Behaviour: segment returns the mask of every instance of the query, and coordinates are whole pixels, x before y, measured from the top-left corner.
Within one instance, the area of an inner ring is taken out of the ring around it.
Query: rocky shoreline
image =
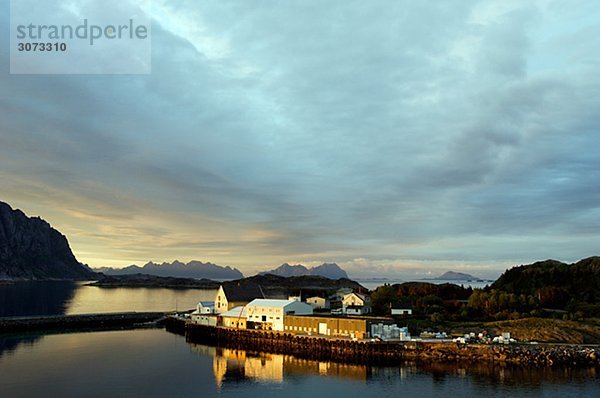
[[[485,345],[446,343],[426,343],[421,347],[412,348],[413,353],[407,355],[422,360],[434,360],[442,362],[456,362],[463,361],[478,362],[482,361],[489,362],[505,363],[528,366],[582,366],[587,367],[600,366],[600,361],[598,357],[597,348],[586,347],[582,346],[546,345]]]

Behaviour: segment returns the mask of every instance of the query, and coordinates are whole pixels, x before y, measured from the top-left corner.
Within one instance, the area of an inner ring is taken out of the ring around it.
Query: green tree
[[[380,286],[371,294],[371,300],[373,312],[378,315],[386,315],[390,314],[391,310],[391,306],[398,303],[398,297],[396,291],[393,287],[388,284]]]

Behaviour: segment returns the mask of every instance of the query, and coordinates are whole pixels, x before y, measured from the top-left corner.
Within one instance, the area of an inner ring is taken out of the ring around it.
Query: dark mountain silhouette
[[[301,276],[320,276],[332,279],[348,278],[348,274],[335,263],[325,263],[315,267],[308,268],[301,264],[295,265],[289,265],[288,263],[284,263],[276,269],[259,273],[259,275],[266,275],[268,274],[286,277]]]
[[[71,250],[66,237],[50,226],[50,224],[38,217],[29,218],[21,210],[14,210],[6,203],[0,201],[0,279],[15,279],[34,280],[57,279],[80,280],[93,279],[97,276],[78,262]]]
[[[238,269],[227,266],[221,266],[210,263],[205,263],[198,261],[191,261],[186,264],[176,260],[172,263],[165,263],[159,264],[150,262],[141,267],[133,265],[121,269],[109,268],[98,268],[94,270],[109,275],[125,275],[142,274],[156,276],[184,278],[207,279],[214,279],[218,280],[227,279],[236,279],[243,278],[243,274]]]
[[[309,297],[312,295],[321,295],[335,291],[342,288],[349,288],[355,291],[366,293],[368,290],[358,283],[346,278],[333,279],[316,275],[310,275],[286,277],[270,274],[258,275],[238,280],[224,282],[223,285],[236,285],[242,288],[246,286],[253,286],[258,285],[263,291],[266,298],[288,298],[289,295],[300,295],[303,297]]]
[[[346,271],[345,271],[335,263],[325,263],[310,269],[310,275],[317,276],[323,276],[332,279],[348,278]]]
[[[261,275],[265,275],[269,274],[274,275],[286,277],[299,276],[309,275],[310,271],[304,266],[299,264],[297,265],[292,265],[285,263],[280,266],[272,270],[259,273]]]
[[[546,260],[527,265],[514,267],[506,271],[489,288],[516,294],[534,295],[540,298],[551,295],[561,297],[559,301],[564,305],[570,299],[590,303],[598,303],[600,296],[598,289],[600,285],[600,256],[585,258],[573,264],[568,264],[554,260]]]

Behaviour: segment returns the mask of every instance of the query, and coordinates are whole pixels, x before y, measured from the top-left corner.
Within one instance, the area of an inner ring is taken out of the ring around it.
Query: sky
[[[492,279],[508,267],[550,258],[571,262],[600,253],[600,72],[600,9],[596,1],[415,1],[291,0],[283,2],[260,0],[197,1],[159,0],[152,1],[152,73],[147,75],[9,75],[9,0],[0,0],[0,199],[30,215],[41,216],[67,236],[77,259],[94,267],[193,259],[238,267],[246,276],[287,262],[311,265],[336,261],[353,277],[411,277],[437,274],[452,269]]]

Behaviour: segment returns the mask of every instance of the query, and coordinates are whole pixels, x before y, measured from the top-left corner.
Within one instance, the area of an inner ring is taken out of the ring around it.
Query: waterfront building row
[[[410,340],[410,335],[407,329],[398,327],[393,320],[385,318],[370,318],[318,315],[313,314],[312,307],[305,303],[293,300],[276,300],[256,299],[244,306],[239,306],[220,314],[207,314],[200,311],[194,311],[190,317],[190,322],[201,325],[216,326],[238,329],[270,330],[302,335],[316,335],[357,339],[378,338],[386,340]]]

